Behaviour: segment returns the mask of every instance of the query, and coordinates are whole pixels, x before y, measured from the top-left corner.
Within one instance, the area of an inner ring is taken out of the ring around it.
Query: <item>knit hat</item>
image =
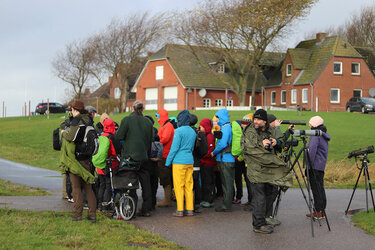
[[[250,124],[251,123],[251,119],[249,115],[246,115],[242,118],[241,123],[242,124]]]
[[[266,111],[262,109],[258,109],[258,111],[257,109],[253,116],[253,119],[255,119],[255,118],[263,120],[267,122],[268,121],[267,118],[267,113]]]
[[[100,122],[103,126],[104,125],[104,121],[109,118],[109,117],[107,113],[103,113],[100,117]]]
[[[276,120],[277,119],[275,115],[271,114],[267,114],[267,118],[268,124],[269,124]]]
[[[315,116],[311,118],[309,122],[309,123],[313,128],[320,127],[318,126],[323,125],[324,121],[320,116]]]
[[[91,106],[86,106],[85,110],[86,109],[89,113],[97,113],[97,111],[95,107]]]
[[[75,100],[71,106],[73,108],[81,113],[84,113],[85,109],[85,106],[83,102],[78,100]]]

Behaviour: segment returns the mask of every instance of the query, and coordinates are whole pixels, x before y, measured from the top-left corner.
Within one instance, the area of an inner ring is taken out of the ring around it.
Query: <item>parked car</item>
[[[374,98],[366,97],[353,97],[347,102],[346,107],[346,111],[349,112],[358,111],[363,113],[374,112],[375,110],[375,100]]]
[[[49,112],[52,113],[65,113],[67,107],[59,103],[51,102],[49,104]],[[36,107],[35,113],[41,114],[45,114],[47,110],[48,103],[39,103]]]

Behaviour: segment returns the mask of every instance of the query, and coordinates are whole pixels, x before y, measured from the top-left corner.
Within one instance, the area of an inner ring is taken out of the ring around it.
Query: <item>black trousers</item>
[[[216,189],[215,194],[216,199],[218,197],[222,197],[223,195],[222,183],[221,180],[220,171],[214,171],[214,175],[215,191]]]
[[[259,227],[265,225],[266,225],[266,223],[265,219],[267,215],[272,215],[273,202],[274,200],[275,186],[268,183],[251,183],[252,198],[252,202],[251,202],[253,209],[252,215],[253,223],[252,221],[253,227]]]
[[[153,162],[155,161],[148,160],[145,164],[145,169],[148,171],[150,179],[151,197],[151,206],[153,209],[156,205],[156,196],[159,183],[158,182],[158,162]]]
[[[317,212],[325,210],[327,201],[326,200],[326,195],[324,187],[324,172],[322,171],[317,170],[313,169],[309,169],[309,171],[310,183],[314,201],[315,208]]]
[[[202,200],[211,203],[213,203],[214,199],[215,187],[214,179],[215,179],[214,167],[212,166],[201,166],[200,168],[202,187]]]
[[[247,176],[247,169],[245,163],[245,161],[240,162],[236,160],[235,165],[235,183],[236,189],[235,196],[237,199],[241,199],[243,196],[243,181],[242,176],[244,176],[245,182],[247,187],[248,197],[248,202],[251,202],[252,195],[251,192],[251,187],[250,182]]]
[[[194,203],[195,205],[199,205],[201,201],[201,190],[200,175],[200,171],[193,171],[193,183],[194,199]]]
[[[142,197],[143,201],[142,206],[142,213],[145,213],[150,211],[152,206],[152,200],[151,187],[150,176],[149,171],[143,166],[147,163],[142,163],[141,167],[139,171],[137,171],[137,175],[142,189]]]

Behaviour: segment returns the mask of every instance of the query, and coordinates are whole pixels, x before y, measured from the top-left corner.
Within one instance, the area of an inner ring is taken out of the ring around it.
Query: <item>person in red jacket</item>
[[[160,138],[160,141],[163,145],[163,159],[158,164],[158,171],[160,183],[163,187],[164,191],[164,200],[157,203],[157,206],[162,207],[166,207],[171,205],[172,189],[172,171],[171,167],[164,166],[169,153],[172,143],[175,129],[172,123],[168,117],[168,111],[164,109],[161,109],[155,114],[159,124],[160,124],[160,128],[158,134]]]
[[[215,174],[214,173],[214,169],[216,165],[216,160],[211,154],[215,148],[215,139],[211,131],[212,129],[212,120],[205,118],[198,124],[200,125],[199,129],[206,134],[207,141],[208,145],[208,151],[206,155],[200,160],[200,167],[202,186],[202,199],[201,206],[206,208],[213,207],[214,203],[213,204],[214,198],[215,187],[214,178]]]

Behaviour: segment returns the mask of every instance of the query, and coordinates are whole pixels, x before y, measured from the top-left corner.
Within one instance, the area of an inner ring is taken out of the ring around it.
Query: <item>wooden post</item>
[[[5,118],[5,101],[3,101],[3,118]]]
[[[27,116],[29,116],[29,120],[30,120],[31,106],[31,100],[29,100],[29,110],[28,111],[29,115]]]
[[[196,88],[194,88],[194,113],[196,109]]]
[[[98,114],[99,112],[99,97],[96,97],[96,108]]]
[[[24,105],[24,112],[26,118],[27,115],[27,105],[25,100]]]
[[[224,97],[225,103],[225,108],[227,108],[228,92],[228,90],[229,89],[225,88],[225,99]]]
[[[47,119],[49,119],[49,115],[50,111],[49,108],[49,97],[47,100]]]

